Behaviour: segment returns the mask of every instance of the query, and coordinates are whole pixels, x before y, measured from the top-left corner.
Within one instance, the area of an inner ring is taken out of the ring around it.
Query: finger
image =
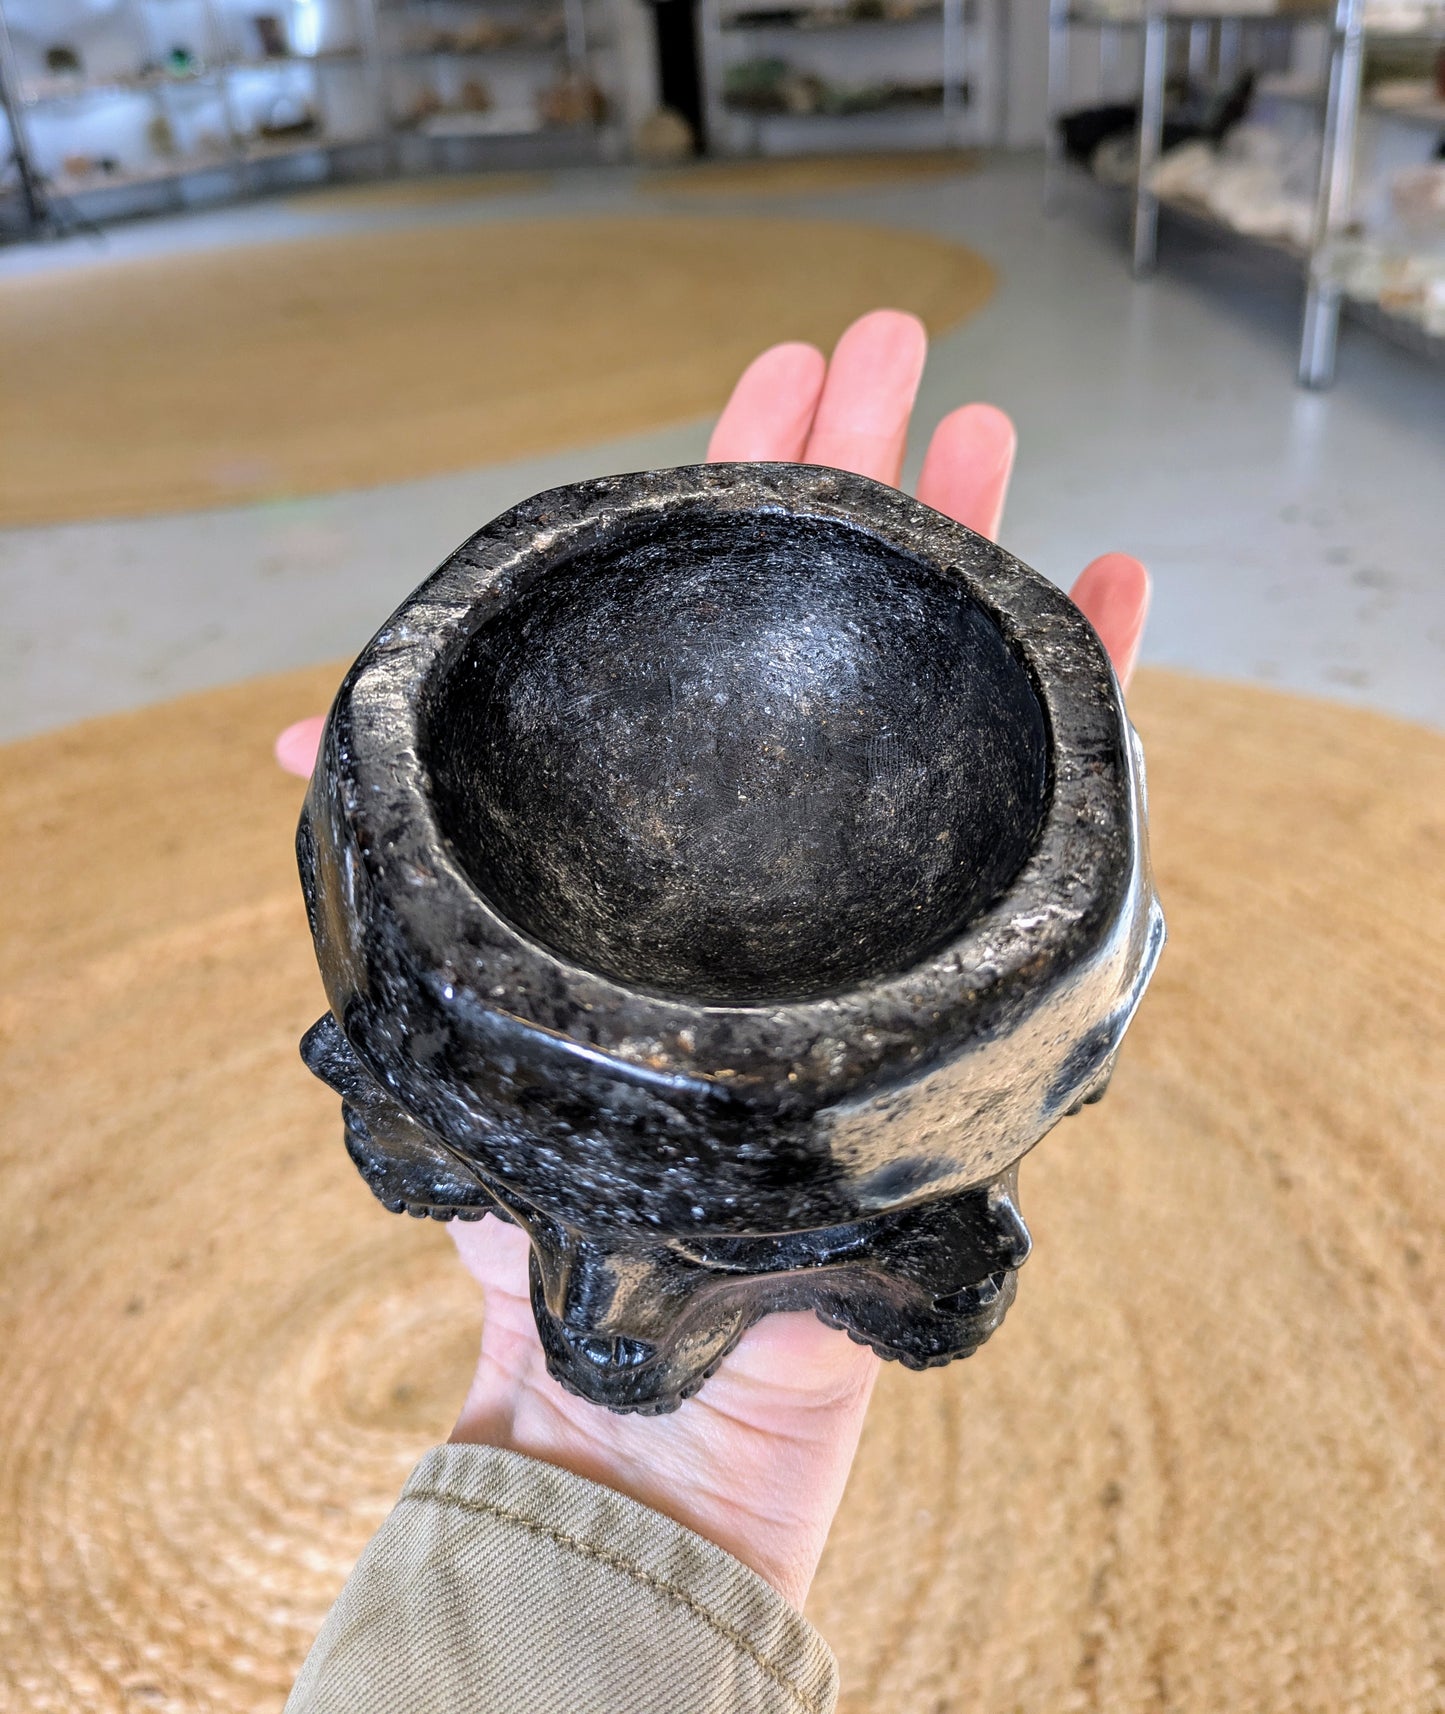
[[[872,1351],[836,1329],[829,1329],[808,1311],[770,1315],[750,1329],[728,1359],[728,1374],[732,1382],[767,1385],[780,1399],[801,1398],[814,1405],[850,1398],[868,1387],[881,1362]]]
[[[707,461],[797,461],[802,458],[824,381],[826,362],[820,351],[805,343],[789,343],[771,347],[752,362],[739,379],[712,433],[707,452]]]
[[[1095,559],[1085,569],[1071,590],[1071,597],[1089,619],[1107,649],[1122,684],[1127,685],[1137,659],[1150,601],[1150,579],[1142,563],[1122,553],[1110,553]]]
[[[897,486],[901,474],[909,421],[926,358],[927,334],[918,317],[895,310],[877,310],[855,321],[840,338],[830,361],[804,457],[806,462],[847,470]]]
[[[294,723],[283,730],[275,741],[274,750],[275,758],[283,770],[303,778],[309,778],[314,768],[325,720],[325,716],[313,716]]]
[[[448,1230],[467,1270],[488,1294],[499,1293],[525,1304],[531,1315],[529,1273],[530,1240],[520,1227],[503,1221],[490,1214],[478,1221],[451,1221]]]
[[[974,403],[955,410],[940,422],[931,439],[919,480],[918,497],[920,501],[993,540],[997,537],[1018,442],[1013,424],[1005,413],[988,404]]]

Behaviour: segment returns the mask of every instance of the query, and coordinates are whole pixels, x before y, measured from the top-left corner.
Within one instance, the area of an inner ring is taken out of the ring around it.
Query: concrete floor
[[[968,178],[727,207],[901,224],[959,238],[998,267],[1001,289],[985,311],[935,346],[918,410],[913,470],[930,426],[957,402],[984,397],[1011,411],[1023,446],[1003,540],[1026,560],[1065,584],[1094,553],[1121,547],[1145,559],[1157,579],[1145,660],[1210,674],[1261,681],[1445,725],[1445,374],[1359,330],[1346,329],[1335,389],[1311,396],[1293,386],[1299,284],[1274,258],[1241,246],[1213,251],[1199,235],[1166,226],[1160,275],[1142,286],[1128,278],[1118,208],[1082,181],[1062,216],[1042,217],[1037,162],[1009,157]],[[554,482],[699,458],[708,428],[700,421],[519,463],[291,503],[178,516],[0,531],[0,739],[208,686],[354,652],[400,598],[466,534],[507,505]],[[622,169],[558,175],[548,191],[445,207],[338,212],[274,203],[115,230],[98,248],[86,238],[0,253],[0,275],[192,246],[276,241],[326,229],[667,206]]]

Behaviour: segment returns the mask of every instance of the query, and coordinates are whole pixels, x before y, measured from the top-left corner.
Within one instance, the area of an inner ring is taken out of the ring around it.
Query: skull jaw
[[[343,1093],[346,1147],[368,1187],[387,1210],[419,1218],[477,1220],[488,1214],[523,1226],[532,1244],[530,1267],[532,1307],[549,1372],[566,1390],[615,1412],[651,1415],[673,1411],[704,1384],[751,1326],[773,1312],[808,1311],[885,1359],[915,1370],[940,1366],[973,1354],[999,1327],[1016,1293],[1016,1270],[1028,1248],[1002,1254],[967,1238],[979,1212],[1004,1202],[1018,1228],[1013,1171],[959,1196],[823,1233],[805,1232],[768,1239],[764,1255],[749,1257],[734,1239],[683,1245],[675,1241],[581,1233],[503,1195],[448,1145],[405,1113],[359,1066],[318,1063],[320,1036],[311,1067]]]

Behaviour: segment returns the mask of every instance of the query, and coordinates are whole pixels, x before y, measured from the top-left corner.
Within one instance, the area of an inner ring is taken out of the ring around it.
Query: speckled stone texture
[[[1087,622],[1056,588],[989,542],[887,487],[833,470],[785,465],[717,465],[602,479],[536,496],[471,537],[397,612],[357,660],[333,705],[297,836],[302,878],[331,1011],[306,1035],[307,1064],[343,1096],[348,1150],[380,1199],[418,1215],[516,1219],[533,1240],[533,1302],[552,1373],[578,1393],[618,1409],[668,1410],[695,1389],[753,1321],[774,1309],[808,1307],[885,1355],[920,1368],[969,1354],[1001,1322],[1030,1242],[1016,1203],[1017,1161],[1064,1115],[1100,1093],[1163,942],[1146,850],[1141,761],[1106,654]]]

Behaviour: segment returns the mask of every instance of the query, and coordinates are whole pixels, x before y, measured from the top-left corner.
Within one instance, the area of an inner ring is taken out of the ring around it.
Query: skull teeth
[[[639,1340],[623,1337],[613,1337],[579,1334],[566,1330],[567,1341],[572,1350],[600,1369],[615,1367],[637,1368],[656,1355],[656,1347]]]
[[[997,1303],[1003,1292],[1009,1270],[1002,1270],[991,1274],[983,1280],[962,1288],[936,1300],[936,1307],[948,1313],[967,1314],[979,1311]]]

